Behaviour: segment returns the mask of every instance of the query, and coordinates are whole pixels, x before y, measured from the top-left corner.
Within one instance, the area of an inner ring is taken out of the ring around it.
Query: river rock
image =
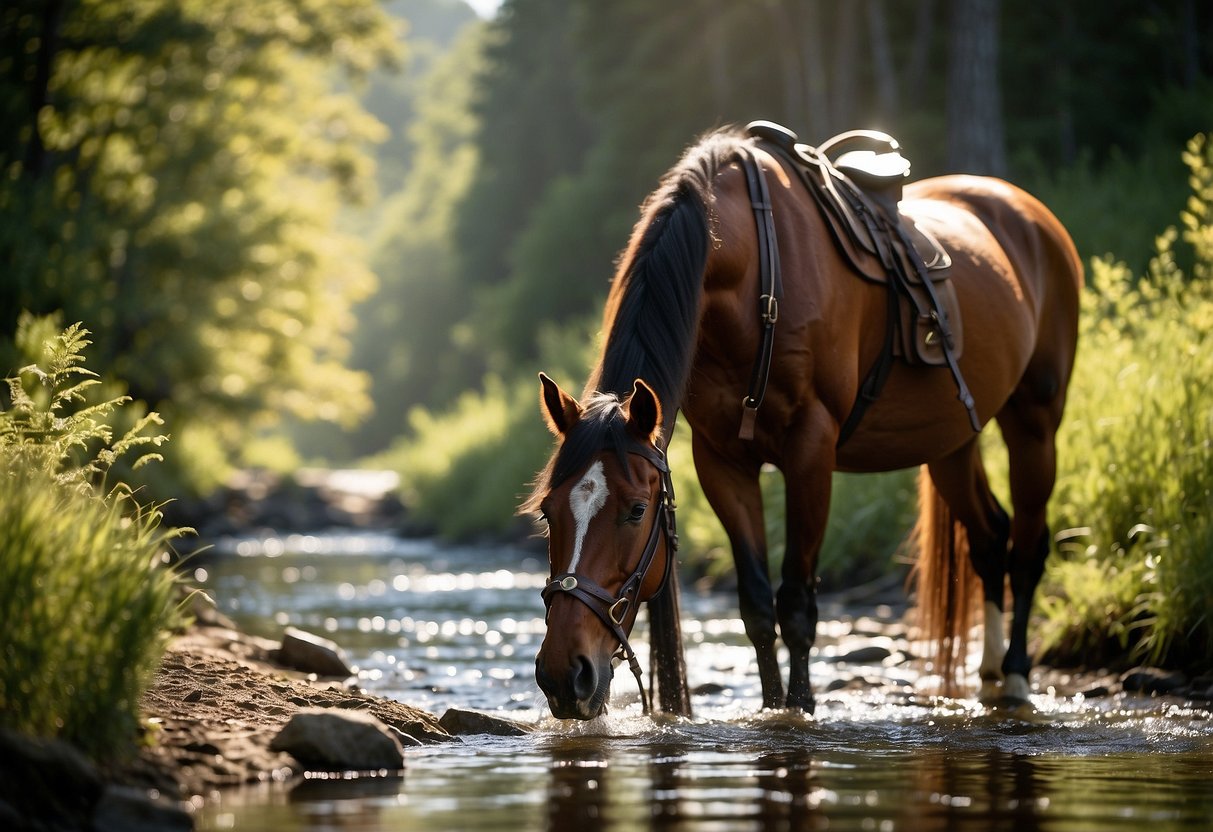
[[[1121,683],[1125,691],[1152,694],[1166,694],[1174,692],[1188,684],[1187,676],[1180,672],[1148,667],[1138,667],[1125,672],[1121,677]]]
[[[277,658],[282,665],[308,673],[314,673],[321,676],[346,678],[354,674],[346,661],[343,653],[335,642],[292,627],[286,627]]]
[[[499,736],[520,736],[530,733],[529,729],[517,723],[501,718],[479,712],[454,708],[449,708],[439,720],[439,725],[449,733],[457,736],[481,734],[487,734]]]
[[[372,715],[363,712],[320,708],[307,708],[295,713],[270,744],[270,750],[288,752],[311,770],[398,770],[404,767],[402,747],[394,732]]]
[[[879,664],[892,655],[892,650],[882,645],[867,645],[853,649],[848,652],[837,657],[836,661],[840,663],[857,664]]]
[[[178,804],[159,796],[152,797],[142,790],[119,786],[108,786],[94,812],[91,832],[189,832],[194,828],[193,819],[189,813]]]
[[[93,809],[103,792],[103,782],[95,766],[78,750],[63,741],[29,737],[0,727],[0,821],[5,829],[27,829],[70,830],[87,828]]]

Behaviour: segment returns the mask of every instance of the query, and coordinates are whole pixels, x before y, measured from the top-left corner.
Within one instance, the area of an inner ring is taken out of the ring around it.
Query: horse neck
[[[608,299],[606,327],[607,336],[599,362],[587,386],[587,392],[608,392],[623,398],[630,394],[637,379],[642,379],[653,388],[663,406],[663,436],[669,436],[681,404],[695,352],[703,292],[703,279],[710,248],[710,235],[706,208],[700,195],[690,192],[676,192],[669,202],[650,210],[647,221],[639,228]]]

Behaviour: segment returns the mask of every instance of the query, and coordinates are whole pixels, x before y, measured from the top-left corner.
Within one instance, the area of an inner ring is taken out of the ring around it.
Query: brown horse
[[[838,441],[868,372],[881,358],[890,309],[886,287],[857,278],[790,163],[769,146],[736,130],[721,130],[692,146],[646,202],[618,268],[606,306],[602,354],[579,402],[541,374],[543,412],[559,443],[525,508],[547,519],[552,580],[545,590],[549,628],[537,658],[537,679],[556,717],[593,718],[605,709],[614,658],[627,659],[640,679],[628,640],[641,601],[648,601],[661,708],[689,713],[678,631],[676,580],[661,592],[674,559],[672,496],[663,452],[679,410],[687,416],[698,478],[732,545],[744,627],[756,650],[765,708],[814,708],[808,665],[817,623],[815,567],[824,535],[833,471],[872,472],[924,465],[920,488],[918,604],[925,635],[944,645],[941,669],[949,675],[965,623],[966,560],[984,587],[985,647],[980,669],[984,694],[1024,700],[1030,692],[1026,624],[1050,543],[1045,511],[1055,480],[1055,444],[1076,348],[1081,262],[1063,226],[1039,201],[1003,180],[949,175],[907,185],[899,208],[947,249],[966,336],[959,367],[970,390],[980,424],[996,420],[1009,450],[1011,519],[987,486],[978,439],[948,368],[893,361],[881,390],[846,441]],[[783,279],[765,396],[750,438],[739,438],[742,403],[751,387],[766,325],[756,311],[763,254],[744,166],[746,157],[756,161],[770,187],[770,211]],[[786,554],[777,593],[769,577],[758,472],[768,462],[783,472],[786,484]],[[777,657],[777,632],[788,649],[791,665],[786,697]],[[1004,642],[1003,611],[1008,575],[1013,610],[1009,647]]]

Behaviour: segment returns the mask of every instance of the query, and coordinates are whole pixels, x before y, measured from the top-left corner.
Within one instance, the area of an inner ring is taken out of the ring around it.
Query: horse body
[[[1065,231],[1040,202],[1003,181],[976,177],[940,177],[907,186],[901,210],[940,239],[952,259],[951,274],[968,334],[960,364],[982,423],[996,418],[1010,448],[1013,525],[986,485],[977,440],[948,369],[895,362],[881,394],[841,446],[838,437],[866,373],[880,355],[888,315],[887,288],[853,275],[800,181],[773,156],[737,136],[717,134],[689,153],[651,200],[623,259],[608,302],[603,357],[585,392],[615,394],[628,425],[632,385],[666,360],[682,367],[649,389],[661,416],[632,428],[636,438],[661,446],[680,407],[692,430],[693,453],[701,486],[730,539],[738,575],[741,615],[756,650],[765,707],[814,707],[807,666],[817,624],[815,569],[827,518],[833,470],[868,472],[927,465],[922,511],[941,517],[933,535],[923,532],[919,600],[928,634],[954,647],[965,623],[955,572],[966,558],[950,528],[953,518],[965,530],[972,564],[985,587],[986,649],[981,668],[986,695],[1008,674],[1007,695],[1027,697],[1026,620],[1048,545],[1044,510],[1054,482],[1053,436],[1060,421],[1075,348],[1081,265]],[[750,441],[738,437],[741,408],[760,343],[758,243],[746,180],[737,159],[751,152],[767,175],[784,282],[767,391]],[[550,631],[538,660],[539,679],[559,715],[594,715],[566,704],[576,698],[558,678],[604,660],[602,629],[562,602],[562,627]],[[620,359],[624,346],[648,337],[633,305],[658,302],[651,285],[686,284],[681,303],[694,303],[691,328],[677,326],[680,355],[653,344],[640,358]],[[759,473],[765,463],[781,469],[786,483],[787,548],[777,591],[768,576]],[[569,418],[562,445],[531,501],[563,509],[564,492],[552,474],[578,420]],[[707,250],[666,262],[660,251],[699,233],[679,231],[698,213]],[[568,567],[567,522],[545,507],[553,533],[550,549],[554,576]],[[618,564],[631,564],[616,523],[591,529]],[[1011,645],[1004,658],[1002,627],[1004,584],[1009,573],[1014,600]],[[787,645],[791,664],[786,697],[776,656],[777,636]],[[550,420],[574,406],[549,390],[544,397]],[[633,457],[629,474],[608,484],[654,480]],[[952,652],[941,664],[950,675]],[[603,460],[617,455],[599,448]]]

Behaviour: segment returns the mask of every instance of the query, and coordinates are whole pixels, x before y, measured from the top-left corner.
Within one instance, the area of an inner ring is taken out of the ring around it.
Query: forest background
[[[711,127],[765,117],[791,126],[809,143],[860,125],[897,135],[918,177],[954,170],[1001,174],[1039,195],[1068,226],[1092,275],[1084,326],[1087,385],[1075,388],[1056,511],[1070,556],[1052,577],[1056,598],[1097,582],[1092,619],[1113,608],[1122,630],[1056,635],[1072,645],[1136,639],[1144,603],[1200,569],[1194,608],[1213,579],[1213,532],[1188,522],[1210,510],[1209,409],[1191,379],[1205,378],[1212,198],[1210,149],[1192,137],[1213,128],[1213,10],[1195,0],[1075,0],[1047,5],[1018,0],[685,0],[658,4],[636,0],[508,0],[487,20],[458,0],[12,0],[0,16],[0,368],[10,372],[36,359],[21,349],[79,320],[94,333],[88,363],[103,373],[98,398],[128,393],[135,403],[115,414],[120,432],[154,409],[173,436],[162,464],[127,473],[158,500],[208,494],[236,468],[363,465],[401,470],[404,495],[416,521],[447,537],[515,536],[527,526],[512,511],[551,445],[537,413],[535,372],[541,368],[575,390],[594,357],[603,297],[640,202],[687,144]],[[885,573],[912,516],[912,471],[867,479],[840,478],[823,565],[827,586]],[[722,534],[702,502],[681,435],[673,450],[689,558],[714,573],[728,563]],[[1160,571],[1158,552],[1186,546],[1192,558]],[[780,484],[767,482],[776,550]],[[1188,615],[1168,643],[1195,633]],[[1196,611],[1205,645],[1213,626]],[[1156,485],[1126,483],[1127,470]]]

